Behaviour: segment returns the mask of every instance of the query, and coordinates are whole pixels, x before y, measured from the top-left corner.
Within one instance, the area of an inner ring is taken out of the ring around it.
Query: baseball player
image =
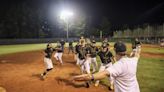
[[[85,40],[83,36],[81,36],[79,40],[80,43],[86,44]]]
[[[94,40],[92,40],[91,49],[91,65],[93,70],[92,73],[95,73],[97,68],[98,68],[98,66],[97,62],[96,57],[98,51],[98,47],[96,47],[96,41]]]
[[[141,42],[136,38],[134,44],[134,45],[136,48],[136,50],[140,50],[139,52],[141,52]]]
[[[79,55],[79,64],[81,68],[81,72],[82,74],[86,74],[90,75],[91,74],[90,71],[90,66],[91,58],[90,54],[91,56],[91,51],[89,47],[89,44],[85,44],[87,45],[83,44],[83,40],[79,47],[79,51],[77,52],[79,52],[78,57]],[[89,88],[89,82],[86,82],[86,87]]]
[[[56,49],[55,47],[56,52],[54,56],[56,60],[60,60],[59,61],[62,66],[63,64],[62,58],[63,52],[62,48],[61,43],[57,42],[57,44]]]
[[[62,52],[64,52],[64,48],[65,42],[63,39],[60,41]]]
[[[103,44],[101,49],[98,53],[98,54],[101,60],[101,65],[99,71],[100,72],[104,71],[106,68],[107,70],[107,68],[112,66],[112,61],[116,61],[114,59],[114,57],[110,51],[109,52],[108,44],[104,43]],[[113,89],[113,80],[111,76],[109,80],[110,80],[110,88]],[[99,80],[97,80],[95,84],[95,86],[98,86],[99,84]]]
[[[46,75],[49,71],[53,69],[53,66],[51,58],[54,51],[56,51],[52,48],[52,44],[50,42],[49,44],[48,42],[47,47],[44,51],[45,55],[44,60],[44,62],[46,69],[41,75],[41,78],[44,79]]]
[[[76,65],[79,65],[79,56],[78,58],[79,52],[79,47],[80,45],[78,41],[75,47],[75,55]]]
[[[130,57],[133,57],[135,54],[137,50],[135,45],[133,43],[132,46],[132,52],[130,53]]]
[[[69,47],[68,50],[69,48],[68,54],[69,54],[71,50],[73,54],[74,52],[73,41],[70,41],[69,43]]]

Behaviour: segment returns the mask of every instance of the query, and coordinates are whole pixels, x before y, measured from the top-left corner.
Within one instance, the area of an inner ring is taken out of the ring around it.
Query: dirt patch
[[[145,52],[141,52],[141,56],[143,57],[152,58],[163,58],[164,60],[164,54],[160,53],[155,53]]]
[[[98,87],[94,87],[92,84],[90,88],[85,88],[84,83],[80,83],[78,84],[69,82],[68,79],[70,76],[75,75],[80,73],[80,72],[79,68],[75,65],[74,57],[73,54],[69,54],[65,53],[63,56],[64,65],[62,66],[59,65],[59,62],[54,59],[53,58],[55,68],[50,72],[45,80],[40,80],[40,73],[42,73],[44,69],[43,57],[44,57],[42,51],[33,51],[29,52],[25,52],[13,54],[6,55],[0,56],[0,86],[4,87],[5,88],[7,92],[110,92],[106,86],[101,85]]]

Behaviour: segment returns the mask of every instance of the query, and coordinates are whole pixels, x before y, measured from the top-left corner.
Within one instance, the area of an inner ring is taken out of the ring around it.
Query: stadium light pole
[[[67,29],[66,27],[67,35],[67,41],[69,37],[69,32],[68,34],[69,30],[69,21],[70,17],[74,16],[73,15],[73,12],[67,10],[63,10],[65,11],[62,11],[60,15],[60,19],[64,20],[65,23],[66,21],[66,25]]]

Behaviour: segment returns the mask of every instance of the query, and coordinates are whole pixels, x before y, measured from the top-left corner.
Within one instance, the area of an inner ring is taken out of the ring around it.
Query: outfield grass
[[[142,49],[142,52],[145,52],[158,54],[164,54],[164,48],[159,48],[161,47],[157,48],[149,47],[150,48],[146,48]]]
[[[19,45],[1,45],[0,48],[0,55],[8,54],[13,53],[21,52],[28,51],[38,50],[43,49],[46,47],[46,44],[23,44]]]
[[[152,59],[144,57],[145,58],[142,58],[139,60],[138,67],[137,77],[138,79],[141,91],[142,92],[163,92],[164,88],[163,84],[164,86],[164,58],[162,59]]]

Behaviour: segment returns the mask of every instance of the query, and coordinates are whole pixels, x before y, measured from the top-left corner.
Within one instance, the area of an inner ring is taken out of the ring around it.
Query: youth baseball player
[[[69,42],[68,55],[70,52],[74,53],[73,41],[69,41]]]
[[[107,68],[112,66],[112,61],[114,61],[114,57],[110,51],[109,52],[108,44],[104,43],[103,42],[101,50],[98,52],[98,54],[101,60],[101,65],[99,71],[100,72],[104,71],[106,68],[107,70]],[[110,82],[110,88],[113,89],[113,78],[111,77],[109,78]],[[99,80],[97,80],[95,84],[95,86],[98,86],[99,84]]]
[[[55,47],[56,52],[54,56],[56,60],[59,60],[60,64],[63,65],[63,61],[62,58],[63,52],[62,47],[60,42],[57,42],[57,44],[56,49]]]
[[[79,47],[80,45],[78,41],[75,47],[75,55],[76,65],[79,65],[79,56],[78,58],[79,54]]]
[[[93,70],[92,73],[95,73],[97,68],[98,68],[98,66],[96,58],[98,50],[98,47],[96,47],[96,42],[97,41],[93,40],[91,46],[91,65]]]
[[[134,45],[136,48],[136,50],[140,50],[139,52],[141,52],[141,42],[137,39],[139,38],[136,38],[135,41]]]
[[[130,57],[133,57],[137,51],[136,47],[133,43],[132,45],[132,52],[130,53]]]
[[[44,79],[47,73],[53,69],[53,66],[51,58],[54,51],[56,51],[52,48],[52,44],[50,42],[49,44],[48,42],[47,47],[44,51],[45,55],[44,60],[44,62],[46,69],[41,75],[41,78]]]
[[[79,64],[81,68],[81,73],[84,74],[89,74],[90,75],[91,74],[90,69],[91,58],[90,54],[91,56],[91,51],[89,47],[89,44],[85,44],[87,45],[83,44],[83,42],[82,42],[79,47],[79,51],[77,52],[79,52],[78,57],[79,55]],[[86,82],[86,87],[89,88],[89,82]]]

